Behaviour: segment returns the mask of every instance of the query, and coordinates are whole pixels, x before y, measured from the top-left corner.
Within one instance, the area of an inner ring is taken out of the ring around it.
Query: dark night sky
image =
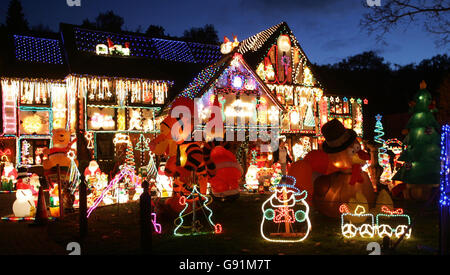
[[[359,28],[359,22],[366,9],[362,6],[363,0],[230,0],[224,1],[184,0],[81,0],[82,7],[68,7],[65,0],[22,0],[26,17],[31,25],[42,23],[57,31],[59,22],[79,24],[86,18],[93,20],[99,12],[111,10],[124,17],[126,30],[135,31],[140,25],[144,32],[149,24],[162,25],[170,35],[181,36],[184,30],[193,27],[200,27],[206,24],[214,24],[219,33],[221,39],[226,35],[237,34],[239,41],[282,21],[286,21],[294,33],[312,62],[321,64],[334,63],[348,56],[357,54],[369,50],[375,50],[389,62],[402,65],[420,61],[438,54],[446,53],[446,48],[436,48],[434,44],[434,37],[424,32],[422,25],[411,25],[406,29],[400,28],[386,37],[387,45],[376,44],[375,36],[369,36]],[[0,12],[4,23],[9,0],[0,0]]]

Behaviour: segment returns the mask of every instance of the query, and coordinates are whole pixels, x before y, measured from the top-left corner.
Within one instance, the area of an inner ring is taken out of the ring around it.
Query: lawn
[[[174,227],[173,222],[163,219],[159,221],[163,228],[163,235],[153,235],[152,242],[152,254],[201,255],[291,255],[306,254],[310,255],[333,254],[346,255],[369,254],[366,250],[368,244],[371,240],[361,238],[349,239],[342,237],[340,230],[340,220],[326,217],[312,210],[310,217],[312,225],[312,230],[307,240],[301,243],[274,243],[265,241],[260,234],[260,225],[262,217],[261,205],[269,195],[247,195],[243,194],[237,201],[230,203],[213,202],[211,207],[214,212],[213,221],[223,224],[223,233],[216,235],[206,235],[191,237],[176,237],[172,234]],[[435,250],[439,249],[439,216],[438,208],[433,206],[426,209],[418,216],[413,229],[411,238],[401,242],[397,248],[395,254],[437,254]],[[408,201],[395,201],[396,207],[404,207],[406,214],[410,215],[412,219],[424,208],[424,203]],[[381,243],[379,237],[374,240]]]
[[[230,203],[213,202],[210,207],[214,211],[213,220],[223,225],[223,233],[216,235],[205,235],[193,237],[173,237],[174,224],[172,219],[161,218],[158,222],[163,226],[163,235],[152,235],[152,254],[166,255],[170,254],[177,255],[299,255],[303,254],[324,255],[356,255],[360,254],[367,255],[366,247],[371,240],[361,238],[349,240],[342,237],[340,230],[340,220],[325,217],[312,209],[310,217],[312,225],[312,230],[307,240],[301,243],[287,244],[267,242],[261,236],[259,230],[262,217],[261,206],[268,195],[250,195],[242,194],[238,200]],[[116,205],[97,208],[89,219],[89,233],[82,247],[82,255],[140,254],[139,204],[134,202],[120,205],[118,210]],[[402,241],[397,249],[396,254],[437,254],[438,245],[439,237],[439,217],[437,207],[430,207],[418,216],[410,239]],[[50,237],[57,243],[64,247],[70,242],[78,240],[78,214],[74,213],[66,216],[63,220],[50,223],[48,230]],[[407,201],[396,201],[396,207],[403,207],[412,218],[424,208],[422,203]],[[374,240],[381,242],[380,238]]]
[[[82,246],[81,255],[110,255],[137,254],[141,253],[140,244],[139,211],[139,202],[131,202],[133,203],[121,204],[118,209],[117,205],[107,206],[98,208],[93,212],[88,220],[88,234]],[[55,242],[65,247],[69,243],[75,241],[79,241],[79,213],[67,214],[61,221],[50,223],[48,227],[48,234]]]

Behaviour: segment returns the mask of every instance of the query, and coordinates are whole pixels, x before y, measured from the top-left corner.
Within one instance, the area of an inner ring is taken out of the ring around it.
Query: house
[[[324,141],[319,129],[323,124],[334,117],[340,119],[346,127],[355,129],[359,136],[363,135],[363,107],[368,102],[362,99],[328,95],[325,88],[321,84],[300,44],[286,23],[282,22],[240,42],[228,41],[221,46],[149,37],[142,34],[128,32],[114,33],[88,29],[68,24],[61,24],[59,33],[46,36],[27,34],[16,34],[6,37],[10,49],[3,53],[4,64],[0,73],[2,102],[0,141],[0,152],[10,152],[1,159],[11,161],[18,167],[24,166],[37,171],[42,171],[43,149],[51,145],[52,130],[62,128],[69,130],[77,141],[71,149],[80,161],[98,160],[101,167],[109,169],[131,155],[138,167],[146,165],[149,159],[146,143],[159,132],[159,124],[166,115],[171,102],[178,97],[200,98],[199,103],[204,107],[214,103],[213,96],[220,96],[223,118],[226,123],[227,118],[243,116],[247,118],[246,130],[237,122],[225,124],[225,130],[237,132],[280,133],[285,136],[297,160]],[[196,127],[196,131],[203,131],[209,114],[201,113],[200,123]],[[255,106],[265,107],[256,115],[250,110]],[[259,123],[250,125],[250,118]],[[248,126],[254,126],[250,132]]]
[[[196,125],[196,131],[205,130],[205,125],[209,116],[207,109],[214,104],[214,96],[218,96],[224,123],[225,131],[238,131],[236,122],[231,126],[227,119],[242,115],[247,116],[245,126],[248,132],[257,131],[260,125],[263,131],[268,128],[286,137],[288,144],[294,155],[295,159],[300,159],[310,151],[318,148],[323,139],[320,128],[328,121],[335,118],[339,120],[348,128],[354,129],[359,137],[363,137],[363,106],[369,103],[366,99],[338,96],[327,94],[317,75],[313,71],[311,63],[287,24],[283,22],[250,37],[239,43],[233,42],[226,38],[222,46],[224,58],[202,70],[184,89],[179,92],[178,97],[200,98],[198,106],[201,125]],[[266,122],[268,118],[265,112],[272,116],[280,119],[274,125]],[[265,111],[259,111],[258,107],[267,103]],[[168,115],[167,111],[172,101],[165,106],[164,115]],[[250,120],[253,114],[253,123],[259,126],[255,128]],[[254,141],[249,134],[246,140]],[[251,108],[255,111],[252,115]],[[240,111],[250,109],[245,112]]]
[[[114,141],[123,141],[124,135],[126,142],[136,145],[140,139],[146,141],[158,132],[156,115],[177,86],[184,86],[189,79],[204,66],[218,60],[221,56],[218,46],[155,38],[135,33],[113,33],[87,29],[67,24],[61,24],[59,33],[48,37],[17,34],[7,37],[9,48],[4,57],[5,65],[0,73],[1,81],[2,103],[0,145],[2,152],[9,152],[2,160],[13,162],[17,167],[26,166],[30,170],[42,173],[43,150],[51,145],[51,134],[53,129],[67,128],[77,142],[71,150],[78,153],[79,158],[88,161],[92,158],[98,159],[103,168],[111,166],[124,151],[117,147]],[[145,165],[149,158],[147,154],[136,152],[135,158],[139,166]]]

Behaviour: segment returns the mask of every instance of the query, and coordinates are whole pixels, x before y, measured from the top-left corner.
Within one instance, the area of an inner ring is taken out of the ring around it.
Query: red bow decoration
[[[386,206],[382,206],[381,210],[385,213],[392,215],[402,215],[404,212],[402,208],[399,208],[394,210],[390,210],[390,208]]]
[[[355,164],[353,165],[352,166],[352,176],[349,183],[350,185],[354,185],[358,182],[363,182],[363,178],[361,174],[362,171],[361,166],[360,164]]]

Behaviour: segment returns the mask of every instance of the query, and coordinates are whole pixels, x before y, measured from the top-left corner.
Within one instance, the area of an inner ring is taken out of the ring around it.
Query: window
[[[341,115],[350,115],[350,109],[348,101],[344,101],[338,97],[334,98],[336,99],[330,99],[330,114]]]
[[[43,106],[50,106],[50,85],[53,84],[42,82],[32,82],[24,81],[20,83],[22,85],[19,87],[20,93],[20,105]]]
[[[113,141],[114,137],[114,133],[99,133],[96,135],[97,155],[97,159],[104,161],[105,160],[113,160],[114,158],[114,154],[115,150]]]
[[[136,131],[136,130],[140,131],[151,132],[155,130],[154,119],[154,114],[153,110],[136,108],[127,108],[127,120],[128,130],[131,131]]]
[[[49,147],[50,139],[24,139],[20,141],[21,159],[21,165],[42,165],[44,158],[44,149]]]
[[[20,127],[20,134],[33,135],[48,135],[50,131],[49,130],[49,111],[19,111]]]
[[[168,94],[168,83],[164,82],[154,81],[133,81],[126,87],[128,91],[129,99],[129,104],[137,106],[141,105],[164,104]]]
[[[116,94],[116,88],[113,81],[107,79],[103,79],[93,78],[87,83],[87,100],[88,104],[109,105],[117,103]]]
[[[87,122],[88,130],[101,130],[105,131],[116,130],[116,110],[112,108],[106,108],[88,107],[88,120]]]

